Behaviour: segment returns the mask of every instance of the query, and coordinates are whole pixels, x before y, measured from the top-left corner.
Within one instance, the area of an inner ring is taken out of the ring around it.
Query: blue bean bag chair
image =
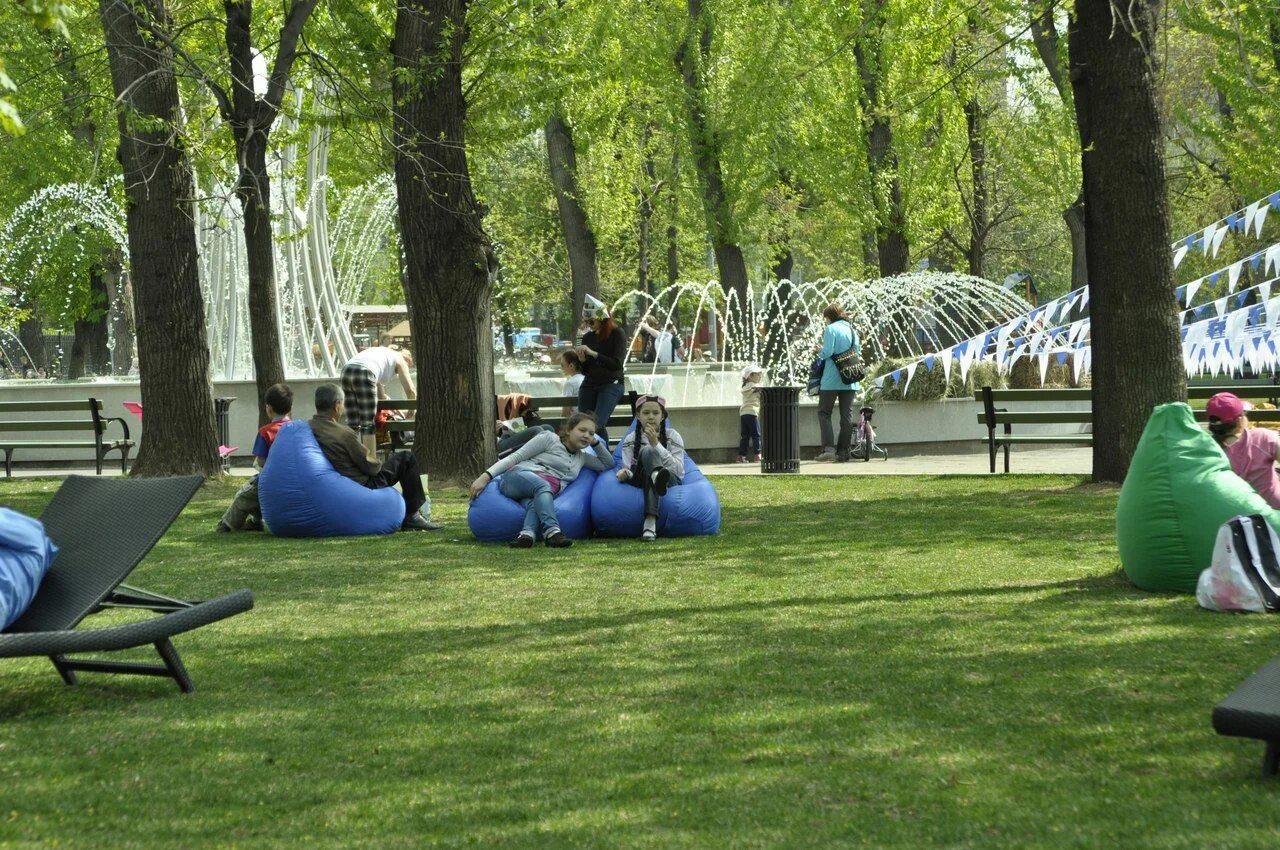
[[[499,492],[498,485],[502,475],[489,483],[481,495],[471,502],[468,512],[468,523],[474,536],[482,542],[492,543],[512,541],[521,531],[525,516],[525,507]],[[590,538],[592,532],[590,504],[592,489],[597,477],[595,470],[583,468],[577,477],[554,498],[555,509],[562,531],[569,539],[583,540]],[[541,538],[541,528],[537,534]]]
[[[721,523],[720,504],[716,490],[687,453],[684,459],[685,474],[680,484],[670,486],[660,502],[657,530],[659,537],[713,535],[719,532]],[[616,470],[610,473],[599,475],[591,499],[592,520],[599,535],[614,537],[639,537],[643,529],[644,511],[642,488],[617,480]],[[614,453],[621,469],[621,442]]]
[[[6,508],[0,508],[0,632],[12,624],[30,605],[47,570],[56,556],[57,548],[47,536],[40,521]]]
[[[259,498],[264,522],[272,534],[284,537],[317,537],[384,534],[397,531],[403,523],[405,510],[403,498],[396,488],[370,489],[338,473],[322,452],[310,427],[304,420],[283,425],[272,445],[259,479]]]

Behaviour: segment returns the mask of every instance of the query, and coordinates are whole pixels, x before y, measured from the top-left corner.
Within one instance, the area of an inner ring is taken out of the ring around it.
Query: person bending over
[[[1246,412],[1253,407],[1230,392],[1223,392],[1210,398],[1206,406],[1210,432],[1226,455],[1234,472],[1250,484],[1272,508],[1280,509],[1280,480],[1277,476],[1275,464],[1280,452],[1280,434],[1265,428],[1250,428]]]
[[[261,470],[266,461],[271,446],[281,427],[289,421],[293,403],[293,392],[287,384],[280,383],[270,386],[264,397],[264,409],[270,422],[259,429],[252,451],[255,470]],[[258,477],[256,473],[238,492],[216,527],[217,532],[248,531],[263,531],[258,492]]]
[[[654,395],[643,395],[637,401],[636,425],[623,439],[620,447],[621,465],[616,478],[642,488],[644,496],[644,521],[641,540],[651,541],[656,539],[656,529],[661,497],[665,495],[669,486],[680,483],[683,477],[685,452],[682,436],[675,430],[666,426],[665,398]]]
[[[500,493],[525,507],[526,512],[522,530],[509,545],[516,549],[533,547],[537,531],[540,525],[547,547],[567,548],[573,544],[561,531],[554,505],[554,497],[578,476],[583,466],[598,471],[613,469],[614,459],[603,440],[597,436],[595,416],[579,411],[566,420],[560,432],[540,431],[524,445],[480,474],[470,486],[470,499],[476,499],[494,478],[501,475]]]
[[[346,424],[356,432],[372,452],[376,451],[375,426],[378,400],[388,399],[386,387],[397,376],[408,399],[416,399],[416,391],[411,374],[412,363],[407,353],[389,346],[391,337],[385,333],[376,345],[359,352],[344,365],[341,379],[344,392],[344,403],[346,411]]]
[[[337,472],[371,489],[379,489],[399,484],[405,504],[405,517],[401,526],[404,531],[434,530],[444,527],[419,513],[426,500],[416,459],[410,451],[392,452],[385,462],[379,463],[374,452],[363,443],[353,430],[343,423],[345,402],[343,388],[337,384],[325,383],[317,387],[315,394],[316,415],[308,422],[322,451]]]

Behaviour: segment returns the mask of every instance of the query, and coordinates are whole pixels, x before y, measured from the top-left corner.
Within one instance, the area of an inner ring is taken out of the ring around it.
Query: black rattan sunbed
[[[1219,734],[1263,740],[1266,745],[1263,762],[1263,775],[1274,776],[1280,768],[1280,658],[1270,662],[1250,677],[1214,708],[1212,715],[1213,727]]]
[[[159,540],[203,482],[199,476],[130,480],[68,476],[41,517],[47,533],[60,550],[28,610],[0,635],[0,658],[48,656],[67,684],[75,685],[77,671],[172,677],[184,693],[195,687],[169,638],[251,609],[253,596],[247,588],[204,602],[181,601],[125,585],[123,581]],[[147,609],[162,616],[99,629],[75,629],[82,619],[105,608]],[[71,654],[107,652],[153,644],[164,664],[68,658]]]

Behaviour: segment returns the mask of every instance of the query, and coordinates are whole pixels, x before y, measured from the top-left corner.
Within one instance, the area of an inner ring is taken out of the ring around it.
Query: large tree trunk
[[[861,84],[859,98],[867,144],[872,200],[876,216],[876,247],[880,275],[887,276],[905,273],[909,263],[909,242],[906,234],[907,222],[888,108],[883,99],[884,70],[882,66],[884,18],[883,10],[886,0],[864,0],[865,31],[855,45],[854,52]]]
[[[637,289],[651,295],[656,294],[651,272],[652,220],[655,210],[654,199],[661,186],[656,177],[656,166],[651,148],[654,125],[646,122],[642,139],[644,183],[636,187],[637,203]]]
[[[718,267],[720,282],[726,292],[735,295],[744,314],[750,307],[748,296],[748,278],[743,254],[737,240],[737,230],[724,183],[719,132],[712,124],[708,108],[705,76],[710,57],[713,34],[710,14],[704,8],[702,0],[688,0],[688,10],[692,23],[688,37],[677,52],[676,63],[684,81],[696,170],[703,186],[704,204],[709,234]]]
[[[45,335],[38,307],[27,303],[19,303],[20,308],[31,310],[31,316],[20,323],[18,330],[19,342],[26,351],[30,359],[31,365],[38,370],[44,370],[47,366]]]
[[[166,25],[167,13],[163,0],[100,0],[99,6],[118,111],[120,139],[119,158],[123,168],[131,269],[133,278],[140,364],[140,395],[146,414],[146,433],[132,471],[134,475],[216,474],[219,468],[213,404],[209,384],[209,360],[203,302],[197,274],[197,246],[192,207],[195,190],[190,163],[182,141],[180,104],[170,49],[143,35],[134,11],[144,21]]]
[[[963,109],[966,119],[967,138],[971,172],[971,207],[969,211],[970,235],[967,256],[969,274],[979,277],[985,277],[985,253],[987,236],[990,230],[986,150],[984,131],[985,116],[979,99],[976,95],[966,100]]]
[[[1072,87],[1081,142],[1091,317],[1094,480],[1122,482],[1145,424],[1154,405],[1186,399],[1186,383],[1173,287],[1162,124],[1157,95],[1157,48],[1155,37],[1160,9],[1160,0],[1132,0],[1124,14],[1114,15],[1110,0],[1077,0],[1069,34]]]
[[[1087,236],[1084,218],[1084,200],[1083,188],[1073,203],[1064,210],[1062,215],[1070,233],[1072,262],[1070,287],[1073,291],[1088,285]]]
[[[599,279],[597,261],[597,243],[583,206],[577,176],[576,151],[571,129],[560,115],[554,113],[546,125],[545,132],[550,171],[557,202],[558,211],[569,259],[572,288],[573,319],[575,328],[581,325],[585,295],[599,296]]]
[[[127,374],[133,366],[135,342],[134,301],[131,281],[123,266],[123,256],[114,248],[109,254],[104,271],[104,277],[111,300],[110,316],[112,345],[112,373],[118,375]]]
[[[466,0],[399,0],[392,49],[396,72],[393,77],[394,129],[397,144],[395,167],[400,226],[406,262],[405,288],[418,370],[417,434],[431,434],[431,439],[416,440],[415,449],[424,468],[439,480],[467,483],[496,457],[494,430],[493,361],[490,328],[492,252],[470,182],[464,139],[465,105],[462,89],[463,48],[467,37]]]

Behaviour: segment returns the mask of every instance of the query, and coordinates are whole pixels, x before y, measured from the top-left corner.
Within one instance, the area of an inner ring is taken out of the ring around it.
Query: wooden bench
[[[94,451],[97,474],[101,475],[103,460],[110,451],[121,451],[121,472],[127,472],[129,453],[135,443],[131,440],[128,424],[122,417],[102,417],[102,401],[91,398],[87,400],[63,400],[0,402],[0,448],[5,452],[5,478],[12,477],[12,457],[14,450],[22,448],[51,449],[90,449]],[[15,419],[10,416],[16,413],[66,413],[79,412],[85,415],[79,418],[45,419]],[[84,431],[92,432],[92,439],[51,439],[48,432],[65,432]],[[123,438],[112,440],[105,435],[107,424],[118,421],[123,431]],[[24,439],[10,438],[11,433],[40,435]]]
[[[528,408],[539,413],[538,424],[548,424],[558,427],[567,419],[563,414],[563,409],[577,407],[578,396],[531,397]],[[414,431],[415,424],[412,418],[401,420],[391,420],[385,424],[390,435],[392,451],[412,447],[412,442],[405,439],[407,433]],[[609,427],[630,425],[634,415],[633,411],[638,394],[633,390],[625,394],[619,401],[607,424]],[[418,405],[417,400],[395,399],[378,400],[377,411],[391,410],[409,413],[415,412]],[[497,420],[497,400],[495,396],[494,419]],[[548,415],[542,415],[542,411],[548,411]]]
[[[997,453],[1002,447],[1004,452],[1004,472],[1009,473],[1010,446],[1014,444],[1066,444],[1088,446],[1092,444],[1092,434],[1087,432],[1054,434],[1013,434],[1012,425],[1069,424],[1092,424],[1092,409],[1064,410],[1010,410],[1003,405],[1033,402],[1091,401],[1092,391],[1088,388],[1000,389],[984,387],[973,396],[983,407],[976,420],[986,426],[990,468],[991,473],[995,474]],[[1279,388],[1271,383],[1188,386],[1188,401],[1204,401],[1220,392],[1233,392],[1242,398],[1263,399],[1274,398]],[[1251,422],[1280,422],[1280,410],[1255,410],[1248,413]],[[1193,411],[1198,421],[1207,421],[1207,416],[1202,408]]]

